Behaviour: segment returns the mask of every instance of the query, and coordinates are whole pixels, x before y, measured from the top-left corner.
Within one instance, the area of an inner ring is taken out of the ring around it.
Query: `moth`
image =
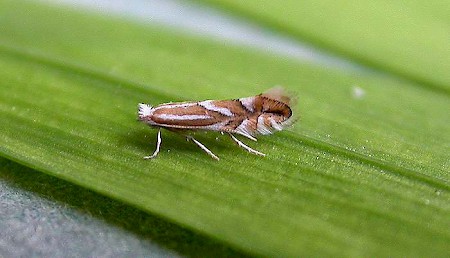
[[[154,107],[150,105],[142,103],[138,104],[138,120],[158,129],[156,149],[152,155],[143,157],[146,159],[151,159],[156,157],[160,151],[161,141],[161,128],[184,135],[188,141],[191,140],[211,157],[219,161],[219,157],[192,136],[188,132],[201,130],[206,131],[215,131],[229,135],[234,142],[240,147],[253,154],[265,156],[265,154],[249,147],[239,140],[235,135],[240,135],[257,142],[256,135],[269,135],[276,131],[280,131],[289,126],[295,121],[291,107],[293,103],[294,98],[290,95],[281,87],[276,87],[270,89],[265,92],[255,96],[229,100],[208,100],[196,102],[186,102],[166,103],[158,105]]]

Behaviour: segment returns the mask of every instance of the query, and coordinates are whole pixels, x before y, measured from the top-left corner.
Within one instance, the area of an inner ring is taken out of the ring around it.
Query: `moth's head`
[[[141,103],[139,104],[138,105],[138,120],[143,121],[148,120],[148,118],[150,118],[153,112],[153,107],[147,104]]]

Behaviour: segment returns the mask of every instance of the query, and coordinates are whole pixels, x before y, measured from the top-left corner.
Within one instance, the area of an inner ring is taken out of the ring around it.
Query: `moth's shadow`
[[[213,152],[214,154],[219,155],[223,153],[231,152],[233,148],[238,148],[233,142],[228,135],[222,135],[217,132],[204,132],[200,131],[181,133],[172,132],[162,128],[162,136],[161,153],[169,151],[174,152],[197,153],[200,155],[205,155],[207,154],[193,142],[186,139],[186,134],[193,136],[196,140],[200,142]],[[155,150],[157,141],[157,135],[158,129],[152,128],[137,128],[123,137],[122,144],[130,144],[137,149],[142,150],[149,155]]]

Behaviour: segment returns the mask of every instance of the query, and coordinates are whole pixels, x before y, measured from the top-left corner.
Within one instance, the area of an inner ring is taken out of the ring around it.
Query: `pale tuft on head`
[[[139,104],[138,105],[138,113],[139,119],[142,119],[146,117],[151,115],[153,111],[152,108],[153,107],[147,104],[141,103]]]

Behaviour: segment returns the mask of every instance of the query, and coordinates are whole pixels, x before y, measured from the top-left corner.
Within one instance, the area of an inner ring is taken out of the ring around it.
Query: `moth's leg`
[[[158,154],[160,150],[161,142],[161,128],[159,128],[157,136],[157,144],[156,149],[153,154],[149,156],[145,156],[144,159],[151,159],[155,158]]]
[[[229,135],[238,145],[239,146],[243,148],[249,152],[256,155],[265,156],[265,154],[261,152],[255,150],[246,145],[242,142],[237,139],[233,134],[229,133],[228,133]]]
[[[257,139],[249,134],[245,133],[239,133],[239,134],[248,138],[249,139],[254,140],[252,141],[257,141]]]
[[[187,140],[191,140],[204,151],[214,159],[217,160],[219,160],[219,158],[206,147],[201,143],[191,136],[190,135],[186,135]]]

